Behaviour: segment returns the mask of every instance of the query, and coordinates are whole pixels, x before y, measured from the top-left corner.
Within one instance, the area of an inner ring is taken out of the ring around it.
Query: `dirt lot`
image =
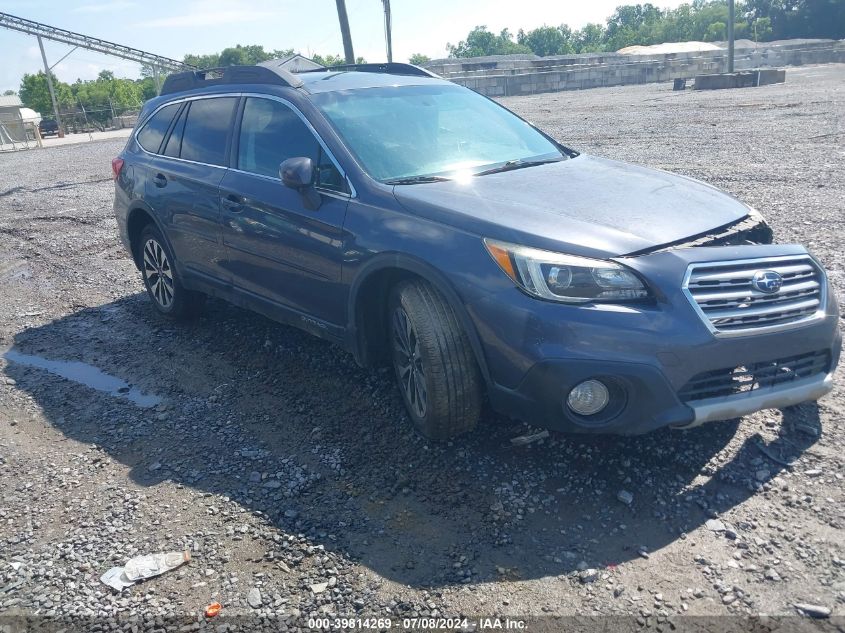
[[[412,433],[389,373],[359,369],[349,355],[324,342],[216,301],[194,326],[173,325],[156,317],[142,292],[141,279],[116,239],[109,161],[124,144],[123,139],[0,155],[0,348],[15,350],[0,363],[0,630],[11,616],[70,614],[86,618],[84,629],[164,630],[174,624],[203,628],[203,607],[218,600],[224,609],[211,625],[308,629],[308,615],[367,615],[391,618],[395,629],[405,616],[530,617],[529,631],[578,625],[564,616],[627,616],[602,622],[611,628],[664,630],[692,622],[686,615],[777,615],[789,619],[758,621],[757,630],[791,630],[810,622],[794,604],[811,604],[826,627],[842,626],[845,613],[845,380],[819,404],[762,413],[685,432],[668,431],[635,438],[559,436],[518,448],[508,441],[527,427],[487,413],[478,431],[451,444],[430,444]],[[685,173],[726,189],[767,214],[779,241],[805,243],[824,261],[842,303],[845,276],[845,65],[788,70],[788,84],[743,90],[675,93],[664,84],[510,98],[505,103],[579,150]],[[194,560],[176,571],[117,593],[99,582],[101,573],[137,554],[190,548]],[[696,620],[709,630],[726,628],[740,619]],[[45,366],[43,359],[87,364]],[[617,499],[621,490],[633,496],[629,505]]]

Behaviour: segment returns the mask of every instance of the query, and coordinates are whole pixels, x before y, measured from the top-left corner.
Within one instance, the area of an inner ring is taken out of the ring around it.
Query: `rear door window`
[[[156,112],[145,124],[140,131],[137,136],[138,143],[146,150],[153,153],[158,153],[161,143],[180,104],[176,103],[165,106]]]
[[[237,97],[220,97],[218,98],[199,99],[191,102],[184,125],[184,130],[182,134],[180,157],[184,159],[214,165],[226,165],[226,144]]]

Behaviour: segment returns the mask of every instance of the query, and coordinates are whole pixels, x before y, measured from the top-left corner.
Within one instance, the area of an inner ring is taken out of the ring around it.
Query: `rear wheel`
[[[204,303],[205,295],[185,289],[182,284],[175,268],[175,259],[168,245],[155,225],[149,224],[142,230],[138,247],[140,251],[139,258],[144,285],[155,309],[160,313],[174,319],[186,319],[194,317],[199,313]]]
[[[444,440],[472,430],[477,424],[481,407],[481,379],[469,341],[450,305],[431,285],[423,281],[409,281],[398,284],[391,294],[389,314],[391,351],[396,378],[407,410],[417,430],[429,439]]]

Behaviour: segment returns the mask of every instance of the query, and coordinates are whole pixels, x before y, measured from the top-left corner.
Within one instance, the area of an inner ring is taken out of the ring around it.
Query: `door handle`
[[[157,187],[161,188],[167,186],[167,178],[163,174],[159,173],[154,177],[154,182]]]
[[[244,202],[244,198],[234,194],[229,194],[221,198],[221,203],[224,208],[233,213],[237,213],[243,210]]]

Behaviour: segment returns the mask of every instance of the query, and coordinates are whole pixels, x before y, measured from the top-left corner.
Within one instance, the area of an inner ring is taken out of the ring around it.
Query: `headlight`
[[[489,253],[506,274],[525,291],[540,298],[563,302],[582,303],[594,301],[603,302],[614,302],[641,299],[649,296],[646,287],[634,272],[614,262],[579,257],[491,240],[485,238],[484,243]]]

